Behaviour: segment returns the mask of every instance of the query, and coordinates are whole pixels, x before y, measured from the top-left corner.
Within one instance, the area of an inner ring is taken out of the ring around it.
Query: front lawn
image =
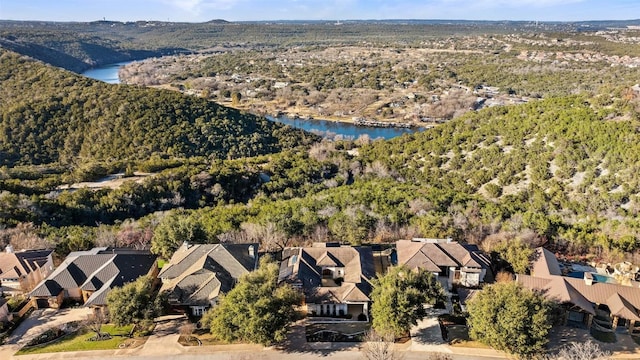
[[[134,325],[121,327],[117,327],[113,325],[104,325],[101,332],[111,334],[112,338],[108,340],[92,341],[88,340],[96,335],[93,331],[83,330],[70,334],[66,335],[55,341],[49,344],[33,346],[34,347],[24,348],[17,352],[17,355],[77,351],[100,350],[105,350],[118,349],[120,344],[133,342],[128,337]]]

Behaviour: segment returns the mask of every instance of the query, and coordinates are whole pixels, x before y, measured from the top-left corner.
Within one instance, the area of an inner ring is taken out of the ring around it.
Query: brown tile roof
[[[611,297],[607,299],[607,304],[610,310],[612,315],[621,317],[626,319],[639,321],[640,317],[637,310],[633,305],[618,293],[614,293]]]
[[[517,275],[517,281],[527,288],[541,291],[547,297],[562,303],[571,303],[592,314],[594,313],[594,304],[606,304],[609,308],[612,315],[619,316],[631,320],[640,320],[640,288],[633,286],[627,286],[611,283],[593,281],[590,286],[583,278],[566,277],[556,274],[559,270],[559,265],[553,253],[540,248],[535,252],[540,255],[534,261],[538,265],[534,268],[535,276]],[[545,263],[550,267],[546,270],[542,267]]]
[[[566,281],[563,277],[543,278],[534,277],[527,275],[517,274],[517,281],[527,288],[538,291],[543,294],[546,298],[557,302],[561,304],[565,304],[569,303],[574,305],[591,314],[595,314],[595,308],[593,303],[580,293],[580,291]]]
[[[416,269],[421,268],[431,272],[440,272],[441,270],[426,254],[421,251],[416,252],[410,259],[402,263],[411,269]]]
[[[561,275],[561,272],[559,264],[554,254],[548,250],[540,247],[535,250],[534,258],[531,271],[534,276],[539,277],[545,277],[553,275]]]
[[[0,252],[0,279],[17,279],[26,274],[36,271],[48,261],[48,257],[54,250],[26,250],[28,251],[12,252]]]
[[[396,244],[398,256],[398,263],[403,264],[413,269],[420,267],[433,272],[440,271],[439,267],[459,267],[482,268],[489,268],[490,264],[489,258],[476,248],[468,247],[456,242],[440,243],[424,242],[408,240],[399,240]]]

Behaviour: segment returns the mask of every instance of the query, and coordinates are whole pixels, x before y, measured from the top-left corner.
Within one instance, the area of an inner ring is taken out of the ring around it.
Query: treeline
[[[315,140],[315,136],[270,122],[263,118],[244,113],[193,97],[188,97],[172,92],[128,86],[115,86],[91,80],[35,62],[8,51],[3,51],[0,55],[0,100],[3,106],[0,112],[0,166],[58,163],[73,166],[87,166],[88,162],[108,162],[145,160],[154,155],[162,157],[183,157],[203,156],[212,159],[236,158],[276,152]]]

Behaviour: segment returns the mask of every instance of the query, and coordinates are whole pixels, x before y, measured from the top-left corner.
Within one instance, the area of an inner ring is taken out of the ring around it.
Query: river
[[[354,139],[366,134],[372,139],[379,139],[377,138],[390,139],[405,134],[423,130],[425,128],[415,128],[411,129],[401,128],[382,128],[358,126],[351,123],[333,121],[316,119],[312,120],[298,119],[292,119],[285,117],[277,117],[279,118],[268,117],[269,120],[292,126],[298,128],[320,135],[326,138],[337,139],[335,138]],[[84,76],[109,83],[115,84],[119,83],[118,71],[120,67],[132,62],[120,62],[99,67],[88,70],[82,73]]]
[[[102,81],[107,83],[116,84],[120,82],[118,75],[118,72],[121,67],[127,64],[131,63],[131,61],[127,61],[111,64],[105,65],[100,67],[89,69],[81,74],[85,76],[94,79]]]

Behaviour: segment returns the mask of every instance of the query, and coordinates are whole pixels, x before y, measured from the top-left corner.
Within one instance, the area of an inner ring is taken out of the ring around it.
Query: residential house
[[[258,265],[258,244],[198,244],[191,245],[185,242],[174,254],[169,263],[165,265],[159,275],[162,282],[161,291],[169,291],[169,303],[177,307],[188,308],[193,316],[201,316],[207,309],[216,305],[220,295],[230,291],[235,285],[241,276],[256,269]]]
[[[543,248],[537,248],[533,262],[531,275],[517,274],[517,281],[525,287],[539,292],[549,299],[561,304],[563,311],[563,324],[568,325],[573,325],[590,328],[594,327],[601,331],[614,331],[619,328],[626,329],[631,332],[639,330],[636,322],[640,322],[640,283],[633,281],[627,286],[616,283],[614,279],[606,276],[586,271],[576,273],[572,273],[568,276],[563,275],[562,269],[553,253]]]
[[[97,307],[102,307],[106,305],[106,298],[111,289],[115,287],[120,287],[141,277],[148,275],[154,278],[158,275],[158,269],[156,256],[145,250],[139,250],[101,247],[86,251],[73,252],[68,255],[64,262],[33,290],[30,294],[36,308],[47,307],[60,308],[65,300],[84,304],[84,306]]]
[[[8,245],[3,253],[0,253],[0,293],[12,295],[27,293],[31,290],[47,276],[54,268],[52,256],[53,250],[27,250],[14,252],[12,245]]]
[[[491,263],[489,257],[478,249],[476,245],[461,244],[450,239],[428,239],[419,238],[411,240],[399,240],[396,245],[398,264],[407,266],[411,269],[424,269],[434,273],[443,282],[447,289],[451,290],[454,284],[466,287],[477,287],[484,282],[486,275],[491,273]]]
[[[307,314],[314,316],[341,316],[361,320],[369,320],[369,313],[370,295],[372,288],[370,281],[375,275],[375,270],[372,251],[370,247],[361,247],[341,246],[335,243],[315,243],[313,247],[295,248],[288,248],[283,251],[283,258],[280,269],[279,281],[289,283],[303,291],[305,298],[304,306]]]

